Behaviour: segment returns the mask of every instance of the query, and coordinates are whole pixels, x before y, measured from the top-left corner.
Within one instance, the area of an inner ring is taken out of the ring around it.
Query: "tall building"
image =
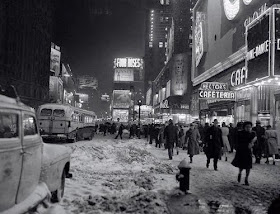
[[[12,83],[16,88],[22,101],[31,106],[36,107],[48,99],[49,83],[50,55],[51,33],[53,5],[53,1],[46,1],[42,0],[32,1],[29,0],[25,1],[9,0],[11,1],[1,1],[0,4],[1,17],[0,28],[5,30],[1,31],[0,42],[0,84],[4,87]]]
[[[152,0],[154,1],[149,1],[146,11],[146,19],[145,54],[145,59],[144,57],[145,64],[145,92],[151,83],[157,76],[166,63],[166,57],[167,37],[168,31],[171,25],[171,8],[169,0],[164,0],[158,1]]]
[[[193,16],[192,11],[194,6],[197,1],[198,0],[177,0],[175,1],[171,1],[172,15],[173,20],[174,24],[174,54],[183,53],[190,51],[191,51],[192,45],[192,20]]]

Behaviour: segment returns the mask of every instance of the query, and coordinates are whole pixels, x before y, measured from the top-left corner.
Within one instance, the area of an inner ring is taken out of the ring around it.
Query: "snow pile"
[[[83,200],[77,199],[73,200],[72,203],[77,205],[77,208],[72,213],[136,213],[134,214],[141,213],[146,213],[155,214],[162,213],[160,214],[168,213],[166,205],[164,201],[157,192],[148,191],[146,192],[140,192],[130,197],[124,196],[121,197],[112,195],[105,196],[91,195],[86,198],[81,199]]]
[[[167,213],[166,204],[162,195],[156,191],[155,184],[157,184],[159,174],[166,174],[173,177],[176,170],[175,166],[160,160],[147,151],[147,146],[144,141],[134,140],[125,141],[119,140],[112,140],[109,142],[97,141],[93,141],[75,144],[69,144],[73,151],[71,158],[71,170],[74,178],[66,180],[66,185],[65,196],[61,205],[70,213],[116,213],[120,212],[127,213]],[[165,180],[160,178],[161,182]]]

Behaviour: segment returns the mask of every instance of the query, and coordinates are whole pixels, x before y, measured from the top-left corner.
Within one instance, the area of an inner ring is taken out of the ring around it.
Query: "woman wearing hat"
[[[244,168],[246,170],[245,185],[249,185],[248,179],[252,165],[252,148],[257,139],[255,132],[252,131],[252,123],[248,121],[243,123],[243,130],[237,133],[236,150],[236,154],[234,160],[232,161],[232,165],[239,168],[238,181],[239,183],[241,180],[241,175]]]

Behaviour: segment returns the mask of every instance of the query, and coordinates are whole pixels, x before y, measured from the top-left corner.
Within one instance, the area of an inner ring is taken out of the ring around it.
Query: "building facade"
[[[279,76],[280,72],[277,57],[279,53],[278,39],[279,37],[279,12],[278,5],[279,1],[259,0],[252,1],[244,0],[239,0],[234,3],[226,0],[220,1],[208,1],[199,0],[194,9],[193,29],[193,35],[194,41],[192,55],[192,78],[194,89],[191,108],[192,114],[195,115],[205,122],[212,122],[216,117],[220,122],[233,123],[248,120],[254,122],[261,119],[263,125],[268,125],[279,126]],[[224,96],[225,93],[230,93],[234,93],[234,99]]]
[[[15,86],[22,101],[30,106],[35,107],[48,100],[49,84],[50,54],[50,50],[52,27],[52,23],[53,1],[45,1],[41,0],[37,1],[1,1],[0,5],[1,14],[0,29],[5,29],[1,31],[0,42],[0,84],[4,87],[10,84]]]

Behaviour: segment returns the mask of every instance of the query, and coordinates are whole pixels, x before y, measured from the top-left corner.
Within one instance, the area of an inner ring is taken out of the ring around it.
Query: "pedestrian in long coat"
[[[256,121],[256,125],[252,130],[256,133],[257,137],[257,140],[253,148],[253,152],[256,159],[256,163],[259,164],[260,164],[261,159],[264,152],[265,146],[265,129],[261,126],[261,122],[258,120]]]
[[[241,180],[241,174],[244,168],[246,170],[245,185],[249,185],[248,179],[250,172],[251,167],[252,169],[252,148],[257,139],[255,132],[252,131],[252,123],[248,121],[243,123],[243,129],[245,130],[240,131],[237,133],[237,137],[236,152],[234,160],[232,161],[232,165],[239,168],[238,181],[239,183]]]
[[[222,138],[222,134],[221,130],[218,126],[218,122],[217,119],[215,119],[213,124],[214,125],[207,129],[207,130],[205,138],[205,144],[206,142],[205,149],[205,153],[207,158],[207,162],[206,167],[209,168],[210,160],[212,157],[214,160],[214,170],[216,171],[218,170],[217,166],[218,160],[221,156],[221,153],[223,145]]]
[[[177,128],[173,125],[173,121],[170,119],[169,121],[169,125],[167,126],[166,127],[164,131],[164,139],[166,139],[166,144],[168,151],[169,159],[172,160],[173,154],[173,150],[175,142],[176,144],[178,143],[178,139]]]
[[[190,124],[190,129],[187,131],[185,139],[187,143],[188,153],[190,158],[190,162],[191,164],[193,160],[193,156],[199,154],[200,150],[199,144],[200,138],[200,134],[198,130],[198,129],[195,128],[194,124]]]
[[[222,133],[223,146],[224,150],[223,148],[223,153],[225,156],[225,161],[227,161],[227,153],[231,151],[231,149],[228,136],[229,134],[229,129],[223,121],[221,129]]]
[[[278,148],[277,131],[272,129],[270,125],[268,125],[267,128],[266,132],[265,130],[266,142],[266,153],[267,159],[266,163],[269,164],[269,156],[272,156],[273,158],[273,165],[275,165],[275,155],[278,154],[279,154]]]

